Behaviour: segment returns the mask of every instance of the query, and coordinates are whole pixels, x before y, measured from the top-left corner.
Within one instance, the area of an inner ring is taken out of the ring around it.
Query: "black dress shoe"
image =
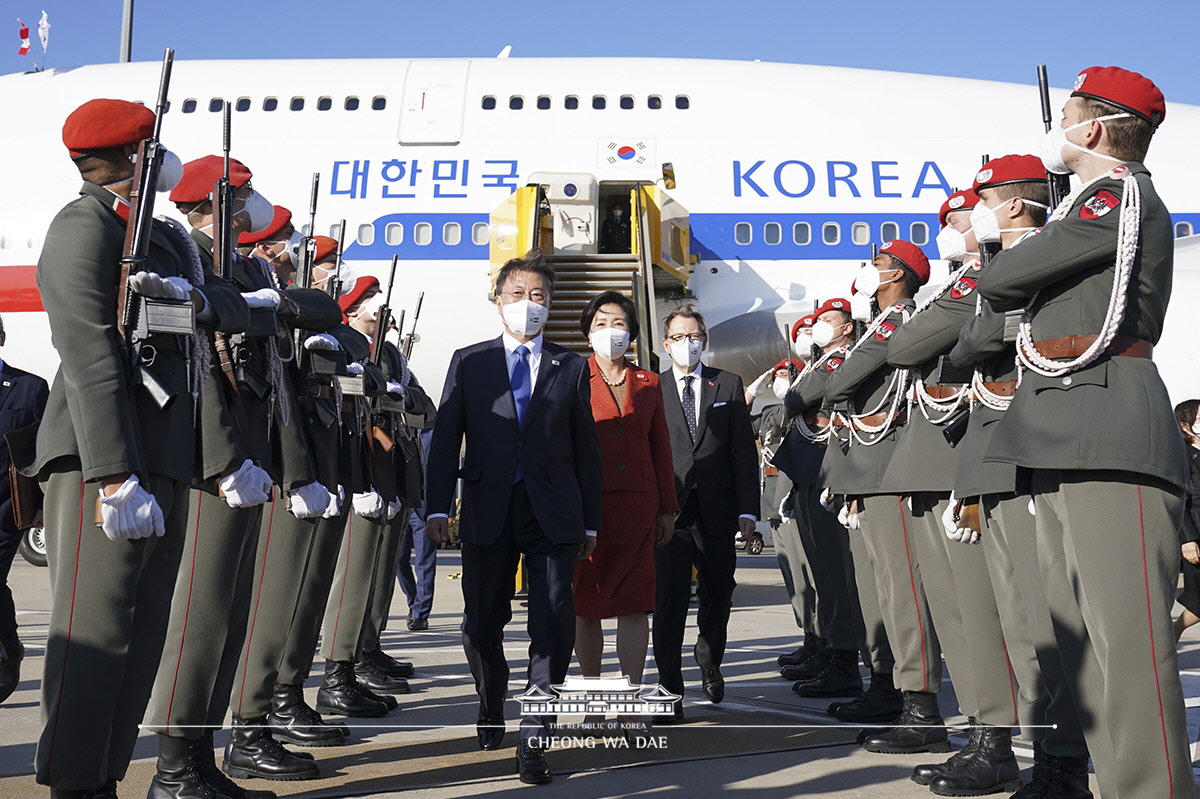
[[[235,783],[219,770],[215,762],[213,738],[212,730],[205,732],[201,739],[199,767],[200,775],[203,779],[216,794],[219,799],[277,799],[275,792],[244,789]],[[115,790],[112,796],[116,798]]]
[[[724,699],[725,683],[720,671],[716,668],[704,669],[702,681],[702,685],[704,694],[713,704],[718,704]]]
[[[409,616],[407,620],[407,626],[410,631],[423,631],[428,630],[429,626],[428,618],[424,617]]]
[[[553,776],[541,750],[531,746],[526,740],[521,740],[518,745],[516,753],[518,775],[521,782],[528,784],[546,784],[552,782]]]
[[[401,695],[411,693],[411,687],[405,678],[388,675],[365,658],[354,665],[354,672],[360,688],[365,688],[376,694],[397,694]]]
[[[306,704],[303,697],[302,686],[275,683],[273,692],[271,712],[266,719],[274,737],[282,742],[310,747],[340,746],[350,734],[349,728],[341,723],[330,723],[323,720],[320,714]]]
[[[685,722],[682,700],[675,704],[673,713],[665,715],[656,715],[652,716],[652,721],[654,725],[672,725],[681,724]]]
[[[489,717],[481,714],[477,720],[477,738],[481,750],[492,751],[500,748],[505,734],[505,723],[502,715]]]
[[[348,661],[327,661],[324,682],[317,695],[316,710],[320,713],[362,718],[378,718],[388,715],[389,709],[385,703],[368,697],[359,687],[354,674],[354,664]]]
[[[117,780],[109,780],[102,785],[94,789],[89,795],[89,799],[118,799],[117,788]]]
[[[384,673],[394,677],[407,678],[414,675],[415,671],[413,663],[399,661],[378,649],[365,653],[363,657]]]
[[[937,704],[937,695],[933,693],[905,691],[903,695],[904,707],[893,728],[880,734],[868,736],[861,745],[869,752],[894,754],[911,754],[923,752],[949,752],[950,744]]]
[[[242,719],[235,716],[230,738],[225,750],[222,771],[236,779],[259,778],[274,780],[301,780],[314,779],[319,776],[319,769],[314,760],[288,751],[273,738],[264,718]]]
[[[16,689],[20,681],[20,673],[22,658],[6,658],[0,660],[0,704],[8,699]]]
[[[1010,793],[1022,787],[1019,767],[1011,747],[1011,728],[981,725],[979,729],[977,746],[973,754],[964,762],[936,777],[930,784],[931,793],[940,796],[980,796],[995,793]]]

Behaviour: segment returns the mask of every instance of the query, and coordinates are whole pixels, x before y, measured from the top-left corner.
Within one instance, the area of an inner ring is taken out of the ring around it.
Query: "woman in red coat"
[[[577,625],[575,650],[584,676],[600,676],[603,645],[602,619],[617,617],[617,653],[622,672],[635,685],[641,684],[648,643],[648,615],[655,607],[655,546],[664,546],[671,538],[678,509],[670,445],[658,375],[628,363],[624,354],[639,332],[634,304],[618,292],[606,291],[589,302],[581,317],[581,329],[589,338],[594,354],[589,360],[591,379],[591,405],[602,452],[603,474],[603,521],[595,551],[588,559],[578,562],[574,578],[574,594]]]

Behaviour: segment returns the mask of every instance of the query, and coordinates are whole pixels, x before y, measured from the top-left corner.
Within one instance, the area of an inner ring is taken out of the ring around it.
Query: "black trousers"
[[[12,592],[8,585],[8,575],[23,536],[23,531],[10,529],[0,526],[0,659],[19,659],[23,657],[24,651],[18,637],[15,607]]]
[[[575,641],[575,619],[572,582],[577,552],[576,544],[560,544],[547,537],[539,525],[523,482],[513,485],[502,533],[496,541],[484,545],[462,542],[462,588],[465,605],[461,629],[464,649],[481,700],[480,717],[502,718],[510,671],[503,649],[503,630],[511,618],[519,556],[524,555],[528,578],[528,632],[530,639],[527,689],[535,686],[553,696],[553,686],[564,683]],[[549,736],[552,716],[526,715],[521,724],[521,738]]]
[[[656,550],[656,601],[653,622],[653,652],[661,686],[681,696],[684,686],[682,675],[682,647],[690,600],[691,571],[694,564],[698,573],[698,636],[693,655],[701,669],[719,668],[723,660],[735,581],[736,555],[734,536],[730,531],[720,535],[710,534],[696,510],[696,501],[693,493],[685,503],[679,518],[687,526],[677,526],[669,545]]]

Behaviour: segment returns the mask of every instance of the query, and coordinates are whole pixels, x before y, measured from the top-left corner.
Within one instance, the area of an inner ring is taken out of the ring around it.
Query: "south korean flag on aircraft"
[[[598,140],[598,149],[597,162],[599,168],[612,168],[635,167],[650,165],[656,163],[654,155],[654,143],[652,139],[629,137],[627,138],[607,138]]]

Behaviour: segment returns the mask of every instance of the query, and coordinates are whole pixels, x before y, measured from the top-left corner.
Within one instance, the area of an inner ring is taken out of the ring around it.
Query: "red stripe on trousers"
[[[1167,799],[1174,797],[1169,745],[1158,673],[1156,650],[1154,642],[1154,623],[1148,574],[1148,559],[1146,553],[1145,531],[1141,485],[1137,489],[1139,517],[1144,575],[1145,594],[1147,609],[1150,648],[1152,659],[1152,664],[1156,687],[1159,712],[1163,736],[1164,752],[1167,769],[1169,791]]]
[[[79,509],[79,517],[71,598],[69,606],[67,633],[64,649],[59,689],[55,704],[56,712],[51,732],[47,762],[47,771],[50,771],[53,760],[58,718],[58,709],[61,705],[61,699],[66,677],[67,666],[73,626],[73,613],[75,601],[79,566],[79,556],[81,549],[86,481],[81,478],[81,485]]]
[[[925,636],[918,595],[914,575],[907,528],[904,518],[903,505],[903,497],[897,497],[897,500],[906,552],[906,557],[912,590],[921,645],[922,668],[923,678],[923,692],[929,692],[929,679],[925,641]]]

